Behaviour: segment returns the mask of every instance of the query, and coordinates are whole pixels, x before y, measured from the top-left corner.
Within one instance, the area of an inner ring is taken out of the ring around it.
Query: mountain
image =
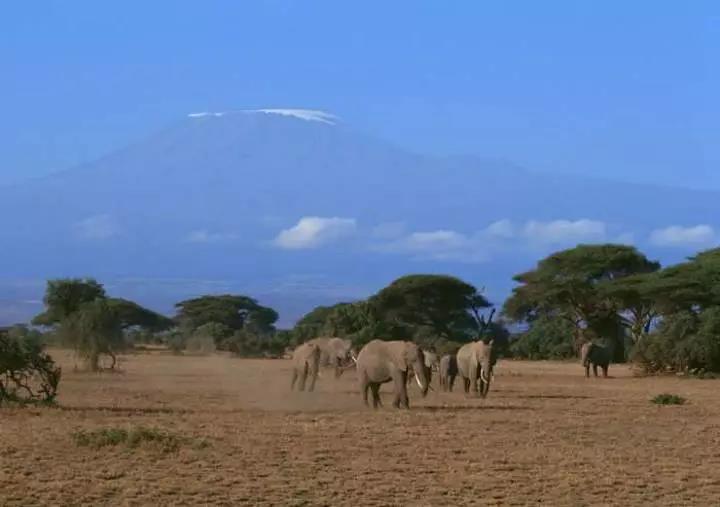
[[[143,141],[84,166],[3,188],[0,203],[0,323],[26,318],[38,310],[45,278],[85,274],[104,281],[112,293],[133,298],[166,312],[176,300],[206,292],[236,291],[249,293],[278,308],[286,325],[314,305],[365,296],[396,276],[410,272],[451,272],[487,287],[490,297],[499,302],[508,293],[512,275],[554,249],[584,241],[633,241],[673,260],[715,240],[714,229],[706,224],[720,212],[719,193],[633,184],[531,172],[507,162],[470,157],[434,157],[411,153],[381,139],[357,131],[330,114],[306,110],[270,109],[221,113],[194,113]]]

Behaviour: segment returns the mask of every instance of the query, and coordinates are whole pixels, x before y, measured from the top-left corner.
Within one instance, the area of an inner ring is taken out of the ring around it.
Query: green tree
[[[541,317],[530,323],[529,329],[510,343],[510,352],[513,357],[533,360],[566,359],[576,356],[573,344],[574,328],[570,323],[564,320]]]
[[[119,318],[123,329],[138,328],[153,332],[158,332],[168,330],[174,326],[172,319],[143,307],[134,302],[120,298],[107,298],[107,302],[110,308],[114,310]]]
[[[44,350],[44,346],[38,335],[20,326],[16,326],[8,330],[0,329],[0,406],[9,403],[30,403],[35,402],[52,403],[55,399],[61,375],[61,370]]]
[[[624,361],[624,319],[619,315],[622,311],[617,302],[601,289],[601,285],[636,274],[655,272],[659,267],[659,263],[649,260],[635,248],[625,245],[605,244],[601,245],[580,245],[574,248],[555,253],[540,261],[535,269],[515,276],[514,280],[520,284],[505,303],[503,313],[515,321],[532,321],[542,316],[562,319],[573,326],[576,347],[590,335],[605,338],[613,348],[615,361]]]
[[[52,326],[58,324],[78,310],[85,303],[93,301],[99,298],[105,298],[106,294],[102,285],[92,278],[75,278],[71,279],[56,279],[48,281],[44,298],[45,311],[33,319],[33,325]]]
[[[492,306],[475,287],[455,277],[443,275],[425,275],[421,274],[401,277],[379,292],[369,300],[378,319],[407,329],[407,334],[410,338],[418,327],[430,328],[438,338],[463,342],[477,338],[479,331],[483,331],[490,322],[480,315],[482,311]]]
[[[209,295],[176,303],[177,315],[175,319],[183,328],[191,332],[201,326],[212,322],[222,324],[233,330],[250,329],[259,334],[271,334],[274,330],[274,325],[278,318],[277,312],[271,308],[259,305],[257,301],[247,296],[235,295]]]
[[[121,320],[116,310],[109,304],[107,299],[100,298],[93,301],[84,303],[75,311],[62,321],[58,332],[63,343],[74,348],[79,357],[85,360],[87,367],[92,371],[97,371],[100,367],[99,361],[102,354],[109,355],[112,359],[111,369],[116,365],[116,353],[122,351],[126,344],[123,333]]]

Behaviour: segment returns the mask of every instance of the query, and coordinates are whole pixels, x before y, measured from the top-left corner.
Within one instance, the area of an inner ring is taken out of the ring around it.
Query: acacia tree
[[[241,295],[208,295],[176,303],[177,314],[175,320],[179,325],[186,336],[190,336],[200,327],[210,325],[215,329],[223,328],[227,331],[216,335],[216,347],[240,353],[247,349],[245,342],[263,340],[268,343],[275,332],[275,324],[278,319],[278,314],[274,309],[260,305],[255,299]]]
[[[588,338],[588,332],[608,339],[613,346],[616,361],[624,361],[624,325],[628,322],[619,315],[628,306],[629,300],[623,305],[604,290],[605,284],[615,283],[619,280],[632,275],[653,272],[659,269],[659,263],[649,260],[633,246],[605,244],[601,245],[580,245],[574,248],[555,253],[540,261],[535,269],[515,276],[514,280],[520,284],[506,302],[503,311],[505,315],[516,321],[532,321],[542,316],[562,319],[573,325],[576,348]],[[642,317],[647,314],[642,300],[643,309],[632,308]]]
[[[34,318],[33,324],[55,328],[63,343],[74,348],[77,354],[86,361],[87,367],[91,370],[98,370],[101,355],[106,354],[112,358],[112,367],[115,367],[115,354],[125,347],[124,331],[130,328],[139,328],[157,331],[167,329],[174,324],[170,319],[125,299],[108,298],[102,284],[91,278],[77,279],[57,279],[48,281],[44,298],[45,311]]]
[[[428,328],[440,338],[462,342],[474,339],[484,332],[490,323],[490,318],[485,317],[481,312],[493,306],[474,286],[452,276],[419,274],[405,276],[398,279],[372,297],[369,301],[380,319],[412,330],[423,327]]]

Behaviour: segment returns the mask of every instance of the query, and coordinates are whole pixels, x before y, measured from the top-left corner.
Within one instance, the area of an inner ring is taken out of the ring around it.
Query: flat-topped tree
[[[278,318],[278,314],[274,309],[260,305],[255,299],[240,295],[208,295],[183,301],[176,304],[177,314],[174,320],[187,330],[192,331],[205,324],[213,322],[223,324],[233,330],[250,330],[258,334],[268,334],[274,332],[274,326]]]
[[[649,260],[634,247],[615,244],[598,245],[584,245],[552,254],[539,262],[535,269],[515,276],[514,280],[520,284],[505,303],[503,311],[506,316],[516,321],[532,321],[542,316],[563,319],[572,324],[575,331],[576,346],[586,339],[586,331],[591,330],[593,334],[607,339],[613,344],[615,361],[624,361],[623,329],[626,322],[621,315],[631,298],[622,305],[603,289],[609,285],[628,276],[651,273],[659,269],[659,263]],[[642,306],[647,303],[641,299]]]
[[[491,323],[479,314],[492,306],[489,302],[474,286],[454,277],[445,275],[418,274],[401,277],[369,299],[380,319],[389,322],[394,322],[412,329],[423,327],[431,329],[438,337],[450,340],[465,341],[476,339],[478,335],[478,323],[483,329]]]

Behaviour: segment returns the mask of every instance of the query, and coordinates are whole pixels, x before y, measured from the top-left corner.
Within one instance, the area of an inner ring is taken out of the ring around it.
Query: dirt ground
[[[376,412],[363,407],[352,370],[336,381],[328,370],[322,374],[315,393],[289,393],[290,363],[286,360],[242,360],[219,356],[191,357],[157,353],[123,356],[119,374],[75,373],[68,353],[53,352],[64,367],[59,409],[7,409],[0,411],[0,505],[278,505],[439,506],[450,505],[720,505],[720,382],[671,378],[634,378],[626,367],[612,366],[610,379],[585,379],[580,364],[500,361],[488,399],[467,398],[464,394],[432,392],[423,400],[414,386],[410,391],[410,411],[391,409],[390,384],[383,387],[385,407]],[[170,453],[151,447],[78,448],[71,436],[74,431],[114,427],[129,429],[140,426],[161,428],[195,441],[207,440],[208,446],[186,445]],[[656,406],[648,400],[664,391],[688,398],[684,406]]]

